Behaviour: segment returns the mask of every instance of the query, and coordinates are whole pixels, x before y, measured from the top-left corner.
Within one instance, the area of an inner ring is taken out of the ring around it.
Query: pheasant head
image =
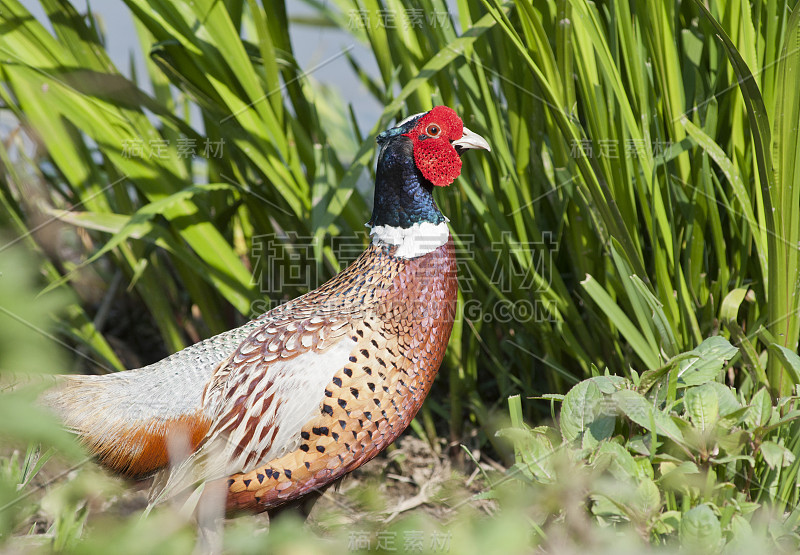
[[[428,112],[411,116],[400,122],[397,126],[378,135],[377,140],[381,148],[378,159],[374,207],[370,223],[374,240],[399,246],[396,256],[412,258],[426,253],[444,243],[449,235],[446,224],[447,220],[437,207],[433,197],[433,188],[450,185],[460,175],[462,166],[461,155],[468,149],[490,149],[488,142],[480,136],[466,128],[456,112],[446,106],[437,106]]]

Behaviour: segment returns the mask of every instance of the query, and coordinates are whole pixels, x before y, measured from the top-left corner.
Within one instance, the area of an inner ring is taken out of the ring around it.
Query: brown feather
[[[456,268],[452,238],[446,244],[428,255],[399,263],[400,269],[392,279],[391,286],[383,288],[370,316],[355,322],[353,338],[358,340],[349,363],[336,374],[327,389],[332,394],[320,402],[319,416],[303,426],[300,435],[304,439],[299,448],[248,472],[234,474],[226,480],[229,490],[227,506],[229,512],[266,510],[298,498],[325,485],[367,462],[401,434],[416,414],[429,390],[443,358],[454,320],[457,291]]]
[[[185,445],[189,453],[194,451],[203,440],[210,426],[210,421],[199,412],[166,420],[152,419],[129,426],[120,427],[115,434],[100,437],[88,434],[82,436],[82,441],[91,452],[95,453],[101,464],[127,477],[136,479],[145,477],[175,461],[175,452],[170,450],[170,441]]]

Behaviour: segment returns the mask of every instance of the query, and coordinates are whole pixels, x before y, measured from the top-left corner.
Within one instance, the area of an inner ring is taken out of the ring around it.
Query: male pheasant
[[[105,466],[128,477],[141,478],[163,469],[160,491],[171,495],[199,482],[223,492],[227,512],[270,510],[322,488],[370,460],[402,433],[419,409],[440,366],[453,324],[457,291],[455,249],[444,217],[433,200],[433,188],[450,184],[460,175],[462,151],[475,148],[490,150],[487,141],[467,129],[453,110],[440,105],[428,112],[411,116],[378,136],[379,152],[370,245],[351,265],[321,287],[272,310],[245,325],[196,344],[147,367],[105,376],[69,376],[44,398]]]

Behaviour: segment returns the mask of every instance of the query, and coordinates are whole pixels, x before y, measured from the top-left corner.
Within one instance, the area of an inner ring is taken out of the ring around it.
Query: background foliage
[[[0,92],[7,128],[0,146],[0,222],[17,237],[6,242],[35,253],[43,290],[33,305],[70,291],[65,309],[55,318],[58,337],[75,347],[80,370],[102,372],[137,366],[243,322],[266,305],[302,293],[304,287],[258,281],[264,235],[284,245],[270,260],[284,274],[312,246],[305,268],[320,282],[342,268],[334,238],[366,240],[375,135],[396,119],[441,103],[456,107],[470,128],[486,137],[494,149],[489,156],[466,156],[462,179],[437,196],[459,245],[462,308],[438,382],[413,429],[439,449],[438,437],[517,464],[501,483],[527,481],[554,494],[558,481],[538,473],[535,453],[571,452],[568,462],[588,470],[586,490],[571,490],[596,524],[632,523],[633,537],[661,544],[692,536],[678,515],[693,513],[702,523],[717,519],[720,547],[769,504],[783,527],[773,540],[794,533],[800,443],[792,394],[800,378],[797,361],[800,218],[797,124],[800,120],[798,12],[779,2],[682,2],[458,0],[452,7],[439,0],[309,0],[316,25],[338,26],[370,49],[377,72],[349,56],[355,75],[386,108],[370,130],[359,129],[353,112],[295,62],[284,1],[174,2],[127,0],[148,59],[148,74],[126,77],[110,62],[96,18],[60,0],[42,0],[48,21],[36,21],[18,1],[0,1]],[[565,508],[531,504],[523,521],[533,540],[559,545],[560,527],[585,522]],[[631,502],[612,498],[612,508],[591,485],[617,450],[634,461],[611,475],[638,484]],[[564,410],[584,418],[576,424],[562,414],[558,428],[529,430],[525,425],[557,416],[552,401],[527,398],[571,390],[606,408],[564,401]],[[717,362],[694,383],[680,383],[681,369],[699,353]],[[180,144],[225,140],[224,156],[184,157]],[[386,13],[404,16],[422,13],[421,25],[386,24]],[[685,490],[664,483],[677,477],[671,464],[689,477]],[[507,399],[516,394],[525,399],[513,403],[509,429]],[[626,403],[638,403],[646,416],[634,417]],[[23,370],[18,360],[9,358],[3,369]],[[8,483],[25,483],[16,473]]]

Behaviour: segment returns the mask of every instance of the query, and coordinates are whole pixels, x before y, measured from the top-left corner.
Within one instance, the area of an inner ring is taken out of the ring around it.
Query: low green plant
[[[512,427],[498,432],[514,443],[516,461],[507,474],[507,480],[550,487],[564,481],[582,481],[581,504],[595,525],[629,527],[651,544],[680,545],[691,549],[736,550],[761,542],[771,550],[800,548],[800,514],[796,509],[797,485],[785,492],[787,477],[795,484],[797,460],[790,447],[795,441],[796,422],[800,419],[797,395],[786,396],[773,403],[765,387],[745,396],[719,380],[740,352],[725,339],[717,335],[702,342],[696,349],[675,355],[661,368],[640,373],[631,370],[630,377],[598,375],[578,383],[565,395],[547,395],[545,400],[562,403],[554,426],[527,427],[521,418],[521,399],[517,396],[509,399]],[[537,525],[543,527],[552,513],[545,512]],[[800,359],[792,358],[792,368],[800,370]],[[566,510],[559,506],[554,513]]]

